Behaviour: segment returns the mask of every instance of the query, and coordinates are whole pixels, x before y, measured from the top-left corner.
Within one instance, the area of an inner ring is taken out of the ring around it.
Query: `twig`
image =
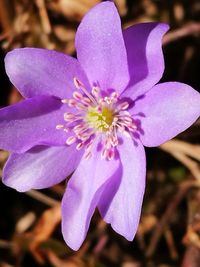
[[[166,151],[171,153],[173,150],[177,150],[182,151],[189,156],[190,156],[200,161],[200,145],[194,145],[183,141],[177,140],[171,140],[160,146],[160,148]]]
[[[195,161],[190,158],[193,158],[198,161],[200,161],[200,145],[195,145],[187,143],[182,141],[176,140],[171,140],[164,144],[159,147],[166,152],[170,153],[173,156],[188,168],[196,179],[200,180],[200,171],[199,164]]]
[[[11,242],[4,240],[0,240],[0,248],[3,248],[8,249],[12,248],[14,244]]]
[[[4,32],[7,33],[11,32],[12,28],[11,16],[10,12],[11,13],[8,7],[7,1],[3,0],[0,0],[0,22],[2,25]]]
[[[26,194],[35,199],[47,205],[47,206],[54,207],[54,206],[59,204],[59,201],[57,201],[43,194],[42,193],[35,190],[31,190],[27,192],[26,193]]]
[[[39,10],[40,17],[43,29],[46,34],[50,34],[51,32],[51,26],[48,15],[45,5],[44,0],[36,0],[36,4]]]
[[[175,153],[173,153],[173,156],[177,159],[189,169],[194,177],[199,180],[200,180],[200,173],[199,164],[197,163],[193,160],[188,157],[184,154],[179,152]]]
[[[181,267],[199,267],[200,257],[199,248],[196,247],[191,245],[191,246],[188,247],[183,258],[183,263],[182,261]]]
[[[174,238],[170,229],[166,229],[164,233],[165,238],[169,249],[170,255],[173,260],[176,260],[178,258],[178,254],[177,250],[175,246]]]
[[[178,29],[172,31],[166,34],[163,39],[163,45],[166,45],[170,43],[178,40],[184,37],[188,36],[192,36],[200,35],[200,23],[196,22],[191,22],[184,25],[184,26]]]
[[[148,257],[152,256],[156,248],[162,234],[165,230],[165,227],[172,217],[172,215],[175,211],[177,207],[186,193],[189,189],[195,186],[199,186],[199,183],[196,181],[186,181],[181,184],[179,189],[177,193],[171,201],[166,210],[164,214],[159,222],[156,227],[152,235],[146,254]]]

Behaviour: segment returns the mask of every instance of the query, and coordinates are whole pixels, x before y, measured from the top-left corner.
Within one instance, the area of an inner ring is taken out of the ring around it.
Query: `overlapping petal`
[[[136,98],[149,90],[160,80],[163,74],[164,70],[164,61],[162,49],[162,38],[165,33],[169,28],[168,24],[158,23],[143,23],[134,25],[124,30],[123,34],[125,42],[127,53],[129,69],[130,79],[128,89],[123,93],[127,96]]]
[[[71,97],[72,93],[75,88],[73,82],[73,78],[76,77],[79,79],[87,86],[87,79],[79,63],[76,59],[61,53],[52,50],[33,48],[22,48],[20,49],[16,49],[8,53],[5,59],[5,63],[6,71],[11,81],[17,88],[23,96],[28,98],[40,95],[49,95],[56,96],[62,98],[66,98]]]
[[[96,6],[87,13],[83,19],[77,31],[76,38],[77,57],[86,73],[91,85],[95,82],[99,82],[100,87],[104,90],[111,88],[121,92],[125,88],[129,80],[129,78],[126,51],[122,34],[120,18],[114,3],[107,1]]]
[[[131,241],[134,237],[137,230],[138,225],[140,217],[141,209],[143,198],[145,186],[146,164],[145,153],[144,148],[140,142],[136,143],[135,144],[131,138],[124,138],[123,144],[118,147],[120,157],[122,166],[122,173],[121,182],[117,177],[113,177],[102,193],[101,198],[98,205],[100,212],[102,216],[106,222],[111,224],[112,228],[118,233],[122,235],[127,239]]]
[[[92,216],[99,199],[102,189],[109,180],[117,173],[119,166],[119,161],[115,160],[111,161],[104,160],[99,158],[99,154],[96,150],[98,145],[97,142],[94,148],[92,158],[87,161],[84,157],[81,161],[78,167],[68,183],[67,188],[62,201],[62,232],[65,240],[68,245],[74,250],[78,250],[85,238],[89,225]]]
[[[176,82],[168,82],[166,83],[159,84],[154,87],[140,100],[136,101],[131,112],[134,114],[141,113],[144,115],[141,119],[141,126],[143,133],[140,137],[144,145],[150,147],[157,146],[165,142],[174,137],[186,129],[196,121],[200,114],[200,94],[189,86],[185,84]]]
[[[66,133],[61,130],[56,130],[56,125],[63,122],[63,115],[66,108],[59,99],[53,97],[43,96],[38,96],[18,103],[14,105],[4,108],[0,110],[0,147],[6,150],[17,152],[22,152],[26,151],[32,147],[39,144],[60,145],[65,144],[66,138]]]
[[[75,146],[65,146],[53,147],[37,146],[26,152],[27,153],[20,154],[12,153],[4,168],[3,175],[3,180],[4,184],[17,190],[21,192],[25,192],[31,189],[41,189],[50,187],[60,182],[72,173],[79,163],[82,156],[81,152],[76,150]]]

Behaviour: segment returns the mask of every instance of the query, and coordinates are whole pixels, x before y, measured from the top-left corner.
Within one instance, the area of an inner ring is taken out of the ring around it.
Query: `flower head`
[[[66,243],[75,250],[79,249],[86,235],[93,212],[97,206],[105,221],[111,224],[114,230],[129,240],[133,239],[138,226],[145,185],[145,176],[146,172],[144,146],[157,146],[172,138],[190,126],[198,117],[200,113],[200,94],[185,84],[176,82],[158,83],[163,73],[164,67],[163,55],[161,47],[163,34],[168,30],[168,25],[160,23],[145,23],[132,26],[122,32],[120,19],[114,4],[109,1],[95,6],[83,19],[77,31],[76,38],[77,59],[54,51],[32,48],[16,49],[7,54],[5,61],[7,74],[26,100],[0,110],[0,147],[11,152],[3,172],[3,183],[21,192],[32,189],[46,188],[60,182],[73,173],[68,183],[62,202],[62,231]]]

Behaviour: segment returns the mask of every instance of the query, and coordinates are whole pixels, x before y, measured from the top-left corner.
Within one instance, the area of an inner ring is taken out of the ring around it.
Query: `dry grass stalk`
[[[200,180],[200,170],[199,163],[195,162],[198,161],[200,161],[200,145],[196,145],[190,144],[186,142],[177,140],[172,140],[160,146],[161,149],[169,153],[178,160],[189,169],[192,174],[196,179]]]

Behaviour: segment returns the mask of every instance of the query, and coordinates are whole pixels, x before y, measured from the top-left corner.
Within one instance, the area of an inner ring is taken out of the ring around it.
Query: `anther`
[[[82,99],[83,97],[84,96],[80,93],[76,91],[72,93],[74,94],[73,95],[74,99],[78,100],[78,101]]]
[[[90,151],[88,152],[84,155],[84,158],[87,160],[91,158],[92,154]]]
[[[99,97],[100,92],[100,88],[96,86],[95,85],[92,89],[92,93],[95,98],[98,99]]]
[[[67,121],[73,121],[74,120],[76,116],[72,113],[67,112],[65,113],[64,114],[64,120]]]
[[[126,110],[129,106],[129,103],[128,102],[124,102],[118,105],[118,109],[122,110]]]
[[[96,106],[97,102],[94,97],[90,94],[81,82],[75,77],[74,78],[74,83],[76,88],[80,90],[82,90],[82,91]]]
[[[126,137],[130,138],[131,136],[129,132],[125,130],[123,133]]]
[[[75,105],[77,109],[82,110],[86,110],[87,112],[87,106],[81,103],[76,103],[76,105]]]
[[[114,92],[111,94],[111,98],[116,99],[120,96],[119,95],[117,92]]]
[[[57,127],[56,128],[57,130],[65,128],[64,127],[64,125],[59,124],[55,126]]]
[[[73,80],[73,81],[76,88],[79,89],[82,87],[83,87],[83,85],[80,80],[78,80],[75,76]]]
[[[87,97],[83,97],[82,99],[82,103],[85,104],[90,105],[92,103],[90,99]]]
[[[101,158],[104,159],[106,158],[107,154],[107,149],[103,149],[103,151],[101,153]]]
[[[79,150],[81,150],[83,146],[83,145],[82,141],[80,144],[79,142],[76,146],[76,149]]]
[[[113,160],[115,155],[114,150],[110,149],[107,151],[107,159],[109,160]]]
[[[68,101],[68,99],[63,99],[60,101],[64,104],[68,104],[69,99]]]
[[[66,144],[69,145],[73,144],[76,140],[76,137],[72,136],[68,137],[68,139],[66,140]]]
[[[74,99],[69,99],[68,102],[68,106],[71,107],[75,107],[77,103]]]

